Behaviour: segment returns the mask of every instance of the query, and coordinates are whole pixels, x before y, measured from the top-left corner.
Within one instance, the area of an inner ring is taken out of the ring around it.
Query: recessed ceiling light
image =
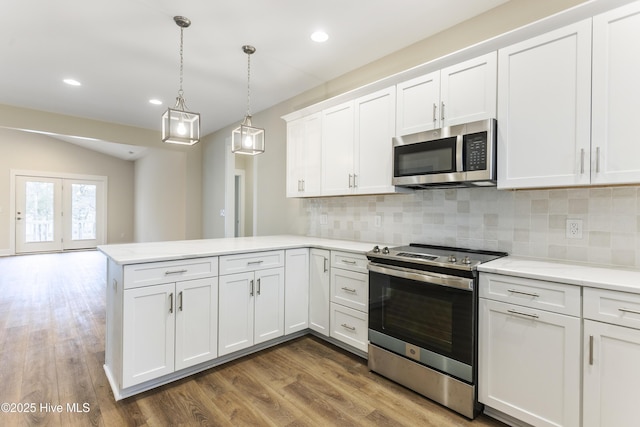
[[[311,39],[315,42],[321,43],[327,41],[329,37],[327,33],[321,30],[318,30],[311,34]]]
[[[74,86],[81,86],[81,83],[78,81],[74,79],[70,78],[67,78],[63,80],[63,82],[69,85]]]
[[[158,99],[150,99],[149,102],[150,103],[154,105],[162,105],[162,101]]]

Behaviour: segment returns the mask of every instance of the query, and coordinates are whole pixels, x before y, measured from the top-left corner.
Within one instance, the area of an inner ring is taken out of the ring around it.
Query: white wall
[[[184,153],[152,148],[145,156],[135,162],[135,242],[143,242],[185,240],[188,217],[188,213],[194,210],[186,208],[186,157]]]
[[[133,219],[134,203],[133,183],[134,179],[134,162],[119,159],[90,150],[40,134],[0,128],[0,200],[0,254],[8,254],[11,245],[10,224],[12,216],[10,210],[11,200],[10,169],[70,174],[107,176],[108,182],[107,243],[121,243],[133,241],[134,227]]]

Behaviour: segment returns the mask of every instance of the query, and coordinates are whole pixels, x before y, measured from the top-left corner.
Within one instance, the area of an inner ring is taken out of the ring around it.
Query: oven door
[[[467,382],[473,383],[474,345],[475,311],[473,285],[473,279],[427,272],[379,264],[371,262],[369,266],[369,339],[371,343],[410,358]]]

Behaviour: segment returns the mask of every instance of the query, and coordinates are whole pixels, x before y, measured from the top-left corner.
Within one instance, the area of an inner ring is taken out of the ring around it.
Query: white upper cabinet
[[[384,193],[395,192],[391,182],[392,178],[392,139],[395,134],[395,109],[396,101],[395,86],[385,89],[357,99],[355,105],[355,138],[356,162],[354,166],[354,191],[359,194],[374,193]]]
[[[322,111],[322,195],[337,195],[349,193],[353,187],[354,161],[354,100]]]
[[[490,53],[404,82],[397,84],[396,135],[404,135],[484,119],[496,117],[497,55],[495,51]]]
[[[497,81],[497,52],[492,52],[485,55],[459,63],[441,70],[441,95],[440,114],[441,126],[444,127],[496,117]]]
[[[640,117],[640,51],[637,46],[640,39],[640,3],[636,2],[597,16],[593,17],[593,59],[591,180],[593,184],[626,183],[640,183],[640,146],[637,142],[636,120]]]
[[[390,87],[322,111],[322,195],[335,195],[389,193],[396,190],[391,184],[392,172],[392,140],[395,128],[395,87]]]
[[[498,188],[518,188],[584,185],[589,183],[591,64],[591,19],[571,25],[499,50],[498,58]]]
[[[321,123],[322,113],[318,112],[292,121],[287,123],[287,197],[303,197],[316,196],[320,195],[322,143],[321,136],[322,128]]]

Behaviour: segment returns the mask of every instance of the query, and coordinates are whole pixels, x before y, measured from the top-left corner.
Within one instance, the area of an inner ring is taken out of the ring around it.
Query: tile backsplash
[[[307,221],[307,234],[311,236],[372,242],[391,245],[398,245],[416,242],[505,251],[514,255],[592,263],[606,265],[640,268],[640,186],[505,191],[492,188],[432,189],[403,194],[304,199],[303,206]],[[567,238],[567,219],[581,222],[581,238]]]

